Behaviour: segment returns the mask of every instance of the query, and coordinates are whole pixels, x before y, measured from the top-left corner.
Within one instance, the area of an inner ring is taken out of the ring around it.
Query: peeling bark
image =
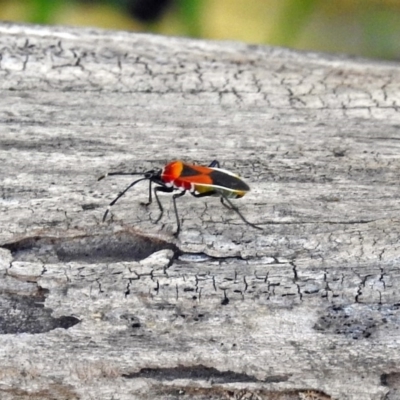
[[[400,397],[400,303],[399,186],[400,66],[395,64],[234,43],[196,41],[119,32],[65,28],[24,26],[4,23],[0,25],[0,158],[1,162],[0,213],[0,399],[350,399],[393,400]],[[253,190],[242,199],[234,201],[249,221],[262,225],[264,232],[250,228],[216,199],[197,199],[187,195],[177,200],[183,222],[180,237],[174,238],[175,218],[170,194],[160,195],[166,213],[158,224],[151,223],[158,217],[157,203],[144,207],[149,192],[146,183],[136,185],[112,208],[112,218],[101,223],[107,204],[131,182],[129,177],[110,177],[98,183],[97,178],[109,171],[143,171],[161,167],[173,159],[205,164],[217,158],[223,167],[240,174]]]

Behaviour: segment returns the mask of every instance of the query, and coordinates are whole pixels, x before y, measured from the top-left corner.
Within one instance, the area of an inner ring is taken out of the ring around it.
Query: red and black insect
[[[158,192],[162,192],[171,193],[175,191],[180,191],[172,196],[177,225],[177,230],[175,234],[177,236],[180,231],[180,223],[176,203],[176,199],[182,196],[187,192],[196,197],[218,196],[225,207],[236,212],[241,219],[248,225],[254,228],[263,230],[262,228],[246,220],[237,207],[232,204],[229,198],[241,198],[250,190],[249,186],[235,174],[227,170],[221,169],[218,160],[213,160],[208,167],[189,164],[179,161],[173,161],[168,164],[162,169],[154,169],[143,173],[133,172],[112,172],[100,177],[98,180],[101,180],[108,176],[115,175],[144,175],[144,177],[134,181],[115,198],[109,205],[103,217],[104,222],[111,207],[131,188],[137,183],[144,180],[149,180],[149,201],[143,205],[149,206],[152,202],[152,193],[153,192],[160,210],[160,214],[155,223],[157,223],[162,217],[164,210],[158,196]],[[157,185],[152,192],[152,182]]]

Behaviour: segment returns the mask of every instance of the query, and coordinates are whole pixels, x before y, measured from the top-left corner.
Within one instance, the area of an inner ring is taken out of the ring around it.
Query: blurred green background
[[[57,24],[98,27],[214,39],[230,39],[248,42],[277,45],[300,49],[345,53],[362,56],[396,60],[400,59],[400,0],[0,0],[0,19],[43,24]]]

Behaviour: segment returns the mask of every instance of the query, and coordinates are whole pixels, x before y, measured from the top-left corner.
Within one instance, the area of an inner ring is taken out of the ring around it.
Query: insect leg
[[[141,202],[141,206],[142,205],[146,207],[149,206],[152,202],[152,182],[153,181],[149,180],[149,197],[148,202],[144,203],[146,202]]]
[[[162,192],[169,193],[173,192],[174,188],[170,187],[156,186],[154,189],[154,194],[160,211],[160,215],[159,216],[154,223],[155,223],[159,222],[163,215],[164,210],[162,206],[161,202],[158,196],[157,192]],[[151,201],[151,194],[150,196],[150,203]]]
[[[262,230],[264,229],[246,220],[237,207],[233,205],[231,201],[226,197],[223,195],[222,194],[220,199],[222,204],[227,208],[231,210],[235,211],[242,220],[244,222],[248,225],[256,229]],[[228,205],[224,202],[225,200],[228,204]]]
[[[177,223],[177,230],[174,234],[174,236],[178,236],[180,231],[180,222],[177,210],[176,201],[177,198],[183,196],[186,192],[187,191],[183,191],[179,193],[173,195],[173,201],[174,209],[176,217]]]
[[[220,199],[223,206],[227,208],[229,210],[235,209],[233,207],[229,205],[224,202],[224,198],[222,196]]]
[[[218,160],[213,160],[208,167],[211,168],[215,167],[220,168],[220,164]]]

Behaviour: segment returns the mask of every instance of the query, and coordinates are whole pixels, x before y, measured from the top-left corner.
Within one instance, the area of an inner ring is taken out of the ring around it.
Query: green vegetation
[[[156,0],[0,0],[0,19],[43,24],[55,24],[97,26],[105,28],[155,32],[162,34],[178,35],[214,39],[229,39],[291,47],[301,49],[347,53],[361,56],[394,59],[400,59],[400,0],[198,0],[164,0],[164,5],[153,13],[149,8],[149,3],[158,3]]]

